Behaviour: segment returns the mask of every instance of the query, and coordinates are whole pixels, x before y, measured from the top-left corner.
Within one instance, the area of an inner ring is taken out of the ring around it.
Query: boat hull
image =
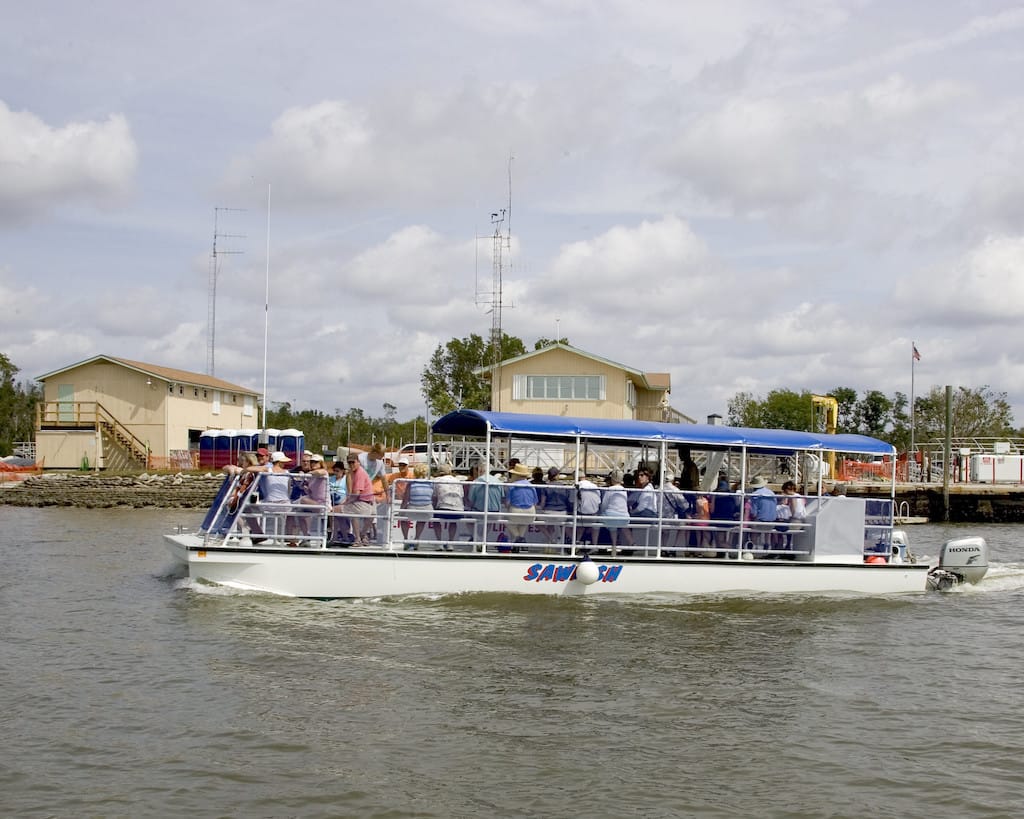
[[[171,554],[188,567],[191,579],[288,596],[312,598],[354,598],[425,594],[488,592],[559,595],[672,593],[687,594],[739,593],[816,593],[839,592],[875,595],[925,592],[928,567],[922,564],[836,564],[767,560],[623,558],[594,557],[598,578],[587,584],[575,576],[579,557],[530,554],[499,554],[393,551],[376,548],[331,550],[255,548],[209,545],[197,534],[166,535]]]

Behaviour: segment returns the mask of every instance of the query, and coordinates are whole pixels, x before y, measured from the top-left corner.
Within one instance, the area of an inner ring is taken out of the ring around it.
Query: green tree
[[[19,370],[5,354],[0,353],[0,457],[12,454],[14,442],[31,441],[34,435],[36,406],[41,399],[41,390],[35,382],[23,382],[19,384],[14,380]]]
[[[763,403],[761,414],[761,427],[809,431],[811,429],[813,417],[811,395],[807,390],[799,393],[789,389],[778,389],[770,392]]]
[[[837,387],[829,393],[839,404],[838,432],[855,432],[879,438],[893,444],[900,452],[909,449],[910,433],[907,395],[897,391],[891,399],[878,390],[867,390],[859,400],[851,388]],[[801,430],[811,430],[811,393],[780,389],[772,392],[762,401],[747,392],[737,393],[728,403],[728,423],[736,426],[773,427]],[[1010,437],[1016,435],[1011,409],[1005,393],[985,388],[958,388],[953,395],[953,437],[962,438]],[[915,399],[915,443],[941,439],[945,434],[945,390],[936,386],[926,395]]]
[[[986,385],[979,388],[959,387],[952,392],[952,438],[983,437],[1005,437],[1014,435],[1013,415],[1005,392],[995,392]],[[939,440],[945,438],[946,401],[944,388],[936,386],[931,389],[927,395],[915,398],[915,441]]]
[[[567,337],[563,337],[556,340],[545,337],[541,337],[534,342],[534,350],[536,351],[555,344],[561,344],[567,346],[571,346]]]
[[[728,401],[727,418],[727,423],[732,426],[751,427],[760,427],[760,405],[750,392],[739,392]]]
[[[855,406],[856,431],[875,437],[881,437],[892,428],[892,420],[893,401],[877,390],[870,390],[865,392],[864,396]]]
[[[855,410],[857,402],[857,391],[850,387],[836,386],[826,394],[836,399],[838,407],[837,431],[841,433],[857,432],[857,423],[855,415]]]
[[[493,346],[479,335],[473,334],[463,339],[452,339],[444,345],[438,345],[421,374],[422,392],[433,414],[438,417],[457,408],[486,409],[490,407],[491,396],[489,379],[481,370],[491,364]],[[524,354],[526,349],[521,339],[503,333],[498,359],[503,360]]]

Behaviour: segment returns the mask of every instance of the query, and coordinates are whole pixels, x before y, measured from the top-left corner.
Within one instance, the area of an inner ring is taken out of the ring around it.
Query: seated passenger
[[[629,528],[629,519],[627,499],[627,494],[622,482],[623,476],[620,470],[614,470],[607,476],[607,486],[602,491],[600,514],[602,518],[602,525],[608,530],[614,553],[614,547],[634,545]]]
[[[630,493],[629,511],[631,516],[639,518],[658,518],[658,497],[651,480],[651,472],[646,468],[642,468],[637,471],[636,478],[637,489]]]
[[[442,524],[436,523],[438,539],[442,541],[442,549],[446,551],[453,551],[452,542],[456,541],[458,520],[463,517],[464,507],[464,496],[461,481],[453,475],[452,465],[445,463],[438,467],[439,476],[434,480],[433,489],[433,504],[436,511],[435,517],[441,520],[446,520],[447,539],[443,538],[441,530]]]
[[[601,498],[600,491],[596,484],[589,480],[580,470],[576,472],[576,498],[575,511],[577,516],[595,517],[600,514]],[[586,543],[596,544],[595,527],[591,521],[584,521],[580,523],[579,539],[581,543]]]
[[[410,521],[416,521],[414,536],[417,542],[421,539],[424,528],[433,515],[434,484],[429,479],[429,469],[426,463],[417,463],[412,470],[414,480],[404,484],[402,507],[402,519],[400,523],[404,538],[408,538]],[[405,548],[415,550],[418,544],[406,542]]]
[[[299,488],[298,504],[316,506],[326,509],[329,499],[329,474],[324,467],[322,455],[311,452],[307,460],[308,465]],[[306,535],[310,534],[307,516],[297,516],[295,529],[300,533]],[[315,529],[313,534],[320,534]],[[320,525],[317,519],[316,527]]]
[[[537,504],[539,499],[537,489],[529,482],[533,472],[526,464],[518,463],[510,471],[510,480],[515,479],[509,487],[506,500],[509,520],[508,527],[514,543],[524,543],[526,534],[535,517]]]
[[[569,487],[559,483],[559,469],[553,466],[548,469],[547,476],[547,482],[543,489],[539,491],[539,509],[546,515],[568,516],[571,506],[571,492]],[[548,542],[553,544],[562,540],[565,523],[559,524],[552,523],[545,526],[545,535]]]

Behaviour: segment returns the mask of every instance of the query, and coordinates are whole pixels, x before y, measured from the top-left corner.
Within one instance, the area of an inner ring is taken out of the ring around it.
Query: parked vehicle
[[[426,443],[411,443],[403,446],[397,451],[385,453],[385,463],[390,467],[396,467],[401,459],[408,459],[410,465],[418,463],[426,463],[432,467],[436,467],[442,464],[452,462],[446,445],[438,443],[431,446]]]

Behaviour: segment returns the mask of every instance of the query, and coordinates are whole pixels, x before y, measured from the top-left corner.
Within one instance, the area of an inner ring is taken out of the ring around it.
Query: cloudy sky
[[[561,333],[578,347],[636,368],[672,373],[673,406],[701,420],[742,390],[762,397],[773,388],[910,391],[912,340],[920,352],[914,391],[947,384],[1007,391],[1018,423],[1024,423],[1024,353],[1019,326],[1024,303],[1024,5],[1007,2],[870,2],[855,0],[525,0],[509,3],[409,0],[380,4],[339,0],[66,3],[9,4],[0,34],[0,347],[28,378],[101,353],[203,372],[207,369],[209,279],[216,207],[220,266],[216,305],[215,375],[262,389],[265,283],[270,278],[269,399],[331,412],[357,406],[376,416],[390,402],[403,420],[424,411],[418,376],[435,347],[451,338],[490,332],[492,213],[511,202],[511,246],[505,253],[503,329],[527,342]]]

